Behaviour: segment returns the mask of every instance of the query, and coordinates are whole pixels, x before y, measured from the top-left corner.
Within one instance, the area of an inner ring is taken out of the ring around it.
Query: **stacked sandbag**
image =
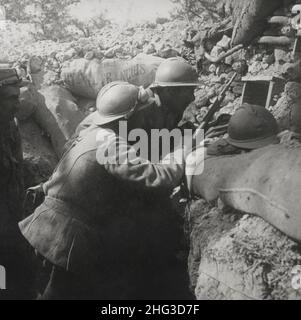
[[[49,136],[53,147],[58,157],[62,155],[65,143],[72,137],[78,124],[82,121],[85,116],[83,112],[77,107],[76,100],[69,91],[62,87],[56,85],[40,90],[39,105],[34,114],[34,119],[39,125]]]
[[[155,78],[155,74],[158,67],[165,59],[158,57],[150,55],[143,54],[139,54],[133,59],[123,64],[120,75],[118,80],[123,80],[135,85],[142,86],[146,88],[153,82]]]
[[[116,59],[106,59],[100,62],[101,61],[97,59],[89,60],[83,58],[79,59],[76,59],[64,66],[62,70],[61,76],[67,88],[73,93],[79,96],[96,99],[98,93],[101,88],[106,84],[113,81],[117,80],[121,67],[122,60]]]
[[[97,59],[87,60],[89,59],[76,59],[69,63],[65,64],[62,70],[61,77],[68,89],[74,94],[78,96],[82,96],[87,98],[96,99],[98,93],[103,86],[110,82],[118,80],[128,81],[129,82],[136,85],[141,85],[145,87],[149,86],[153,82],[155,73],[159,65],[164,60],[161,58],[143,54],[139,54],[133,60],[109,59],[105,59],[101,61]]]

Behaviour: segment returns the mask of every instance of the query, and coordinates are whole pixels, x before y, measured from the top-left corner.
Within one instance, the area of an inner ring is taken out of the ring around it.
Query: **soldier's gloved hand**
[[[39,185],[31,187],[26,190],[25,202],[24,207],[25,207],[25,211],[30,213],[44,201],[44,198],[45,196],[43,188],[43,184],[39,184]]]
[[[41,195],[41,194],[44,195],[43,184],[39,184],[39,185],[31,187],[27,189],[27,193],[30,193],[36,196]]]

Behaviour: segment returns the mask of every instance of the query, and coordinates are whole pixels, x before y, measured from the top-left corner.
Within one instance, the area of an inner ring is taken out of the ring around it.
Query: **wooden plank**
[[[250,82],[267,81],[284,81],[284,79],[278,77],[266,75],[259,75],[257,76],[246,76],[242,78],[242,81],[245,82]]]
[[[270,106],[273,92],[274,84],[274,83],[272,80],[269,85],[269,87],[266,100],[265,108],[268,108]]]
[[[295,40],[293,51],[293,56],[295,57],[296,55],[300,55],[301,53],[301,38],[299,37],[298,36]]]

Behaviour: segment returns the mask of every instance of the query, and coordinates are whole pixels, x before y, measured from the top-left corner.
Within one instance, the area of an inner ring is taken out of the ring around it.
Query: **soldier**
[[[0,264],[6,268],[7,274],[7,297],[14,298],[23,296],[25,289],[21,287],[25,279],[20,278],[25,271],[19,269],[23,267],[22,261],[22,253],[21,242],[22,238],[18,228],[18,223],[22,218],[23,192],[22,151],[20,134],[18,128],[17,122],[14,117],[19,107],[19,100],[20,88],[23,84],[16,73],[15,69],[0,69],[0,167],[0,174],[1,178],[0,183]]]
[[[141,124],[144,129],[164,129],[175,129],[182,118],[183,113],[189,104],[195,100],[194,93],[195,88],[199,85],[197,71],[183,59],[174,57],[167,59],[161,63],[156,72],[154,83],[148,88],[144,92],[146,103],[149,106],[146,110],[144,120]],[[93,123],[93,118],[98,115],[97,111],[87,117],[77,128],[76,133],[79,133],[82,129],[86,128]],[[195,127],[191,124],[187,126],[192,129]],[[148,111],[148,115],[146,115],[146,111]]]
[[[278,136],[279,130],[277,122],[271,112],[261,106],[244,103],[240,108],[238,108],[230,120],[228,127],[228,137],[225,139],[220,139],[209,146],[207,151],[208,155],[240,154],[241,153],[264,147],[270,144],[279,143],[279,139]]]
[[[175,128],[183,117],[183,113],[189,104],[195,100],[194,91],[197,85],[199,85],[197,72],[186,62],[182,59],[178,58],[170,58],[161,63],[156,73],[155,79],[154,83],[150,87],[150,88],[154,95],[157,105],[161,105],[160,109],[163,113],[164,125],[167,129],[171,129]]]
[[[126,121],[128,130],[152,125],[154,128],[169,127],[176,124],[187,103],[191,102],[193,94],[192,89],[187,90],[187,97],[174,101],[176,110],[173,115],[170,108],[158,111],[160,104],[149,97],[145,90],[127,83],[117,82],[108,85],[102,89],[97,98],[98,113],[93,115],[92,124],[83,127],[78,136],[68,148],[51,178],[43,186],[45,200],[32,215],[19,224],[24,236],[38,253],[48,262],[48,283],[42,292],[42,299],[142,299],[191,298],[187,287],[188,283],[185,269],[176,256],[180,249],[181,231],[177,215],[172,210],[169,197],[173,188],[181,183],[184,172],[184,158],[188,152],[185,147],[165,158],[170,160],[168,164],[153,163],[136,155],[133,162],[109,164],[103,162],[104,155],[109,154],[112,146],[116,151],[116,160],[135,154],[130,146],[123,139],[118,130],[120,121]],[[174,90],[166,90],[165,95],[173,99]],[[189,81],[189,87],[195,87],[198,83]],[[165,117],[151,116],[155,111]]]

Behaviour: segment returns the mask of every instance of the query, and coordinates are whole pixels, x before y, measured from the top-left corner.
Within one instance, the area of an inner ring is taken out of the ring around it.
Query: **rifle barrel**
[[[231,85],[235,79],[237,75],[236,71],[234,74],[228,82],[227,82],[215,101],[213,103],[209,108],[208,112],[207,113],[204,117],[203,122],[200,127],[206,131],[209,123],[215,113],[220,109],[222,101],[223,101],[226,93]]]

